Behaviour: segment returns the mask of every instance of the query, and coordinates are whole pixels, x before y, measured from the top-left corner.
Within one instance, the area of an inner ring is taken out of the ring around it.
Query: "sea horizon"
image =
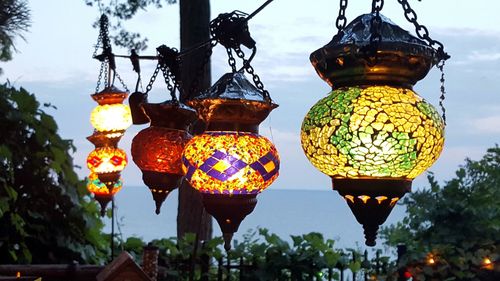
[[[363,230],[362,226],[358,223],[345,201],[336,191],[328,190],[271,190],[265,191],[258,195],[258,202],[254,211],[243,220],[233,240],[242,241],[244,235],[259,228],[265,228],[287,241],[291,241],[290,235],[300,235],[312,232],[321,232],[326,239],[335,239],[335,248],[346,248],[365,249]],[[130,186],[125,188],[116,195],[115,202],[115,213],[116,217],[115,233],[125,239],[129,237],[140,237],[146,242],[156,239],[167,238],[176,236],[176,224],[178,191],[173,191],[164,202],[160,214],[156,216],[154,202],[149,190],[144,186]],[[397,205],[383,226],[387,226],[402,219],[405,211],[404,206]],[[213,219],[213,237],[222,236],[217,222]],[[111,218],[105,218],[105,232],[110,232]],[[383,249],[383,241],[379,237],[376,248]],[[390,251],[394,249],[384,249]]]

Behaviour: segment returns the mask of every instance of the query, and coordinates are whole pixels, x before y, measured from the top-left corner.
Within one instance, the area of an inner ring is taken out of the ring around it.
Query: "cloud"
[[[475,119],[471,121],[472,125],[476,130],[476,132],[481,133],[492,133],[496,134],[500,133],[500,115],[495,115],[497,116],[491,116],[479,118]]]

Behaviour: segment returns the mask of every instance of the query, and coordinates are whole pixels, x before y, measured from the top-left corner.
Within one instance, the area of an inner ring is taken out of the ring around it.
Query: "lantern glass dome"
[[[88,191],[97,196],[112,196],[114,195],[121,190],[123,184],[121,180],[117,181],[113,186],[114,187],[110,190],[105,184],[99,180],[98,176],[94,173],[90,173],[90,174],[87,180],[87,187]]]
[[[194,137],[186,146],[183,156],[183,168],[187,179],[191,186],[202,193],[211,194],[257,194],[266,188],[277,178],[280,164],[278,153],[274,145],[266,138],[255,133],[243,132],[217,132],[211,131]]]
[[[87,160],[87,165],[92,173],[101,174],[121,172],[127,164],[127,157],[125,151],[119,148],[111,147],[100,147],[95,149],[88,155]]]
[[[336,89],[313,106],[303,121],[301,135],[301,143],[307,157],[314,166],[322,172],[334,178],[394,178],[413,179],[424,171],[434,163],[441,153],[444,142],[444,125],[443,121],[433,106],[428,103],[410,89],[387,86],[355,86]]]
[[[99,105],[92,110],[90,120],[93,127],[99,132],[120,131],[126,130],[132,123],[132,119],[130,110],[129,106],[119,103],[115,104],[109,104]]]

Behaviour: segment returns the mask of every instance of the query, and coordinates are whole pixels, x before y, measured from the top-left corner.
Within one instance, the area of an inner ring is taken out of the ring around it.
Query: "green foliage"
[[[20,37],[24,39],[22,33],[26,31],[30,25],[30,12],[26,2],[22,0],[2,0],[0,3],[0,61],[8,61],[12,59],[12,53],[15,49],[14,41],[15,37]],[[1,68],[0,73],[1,75]]]
[[[130,49],[134,49],[139,51],[147,49],[147,38],[143,38],[139,33],[129,31],[123,27],[123,22],[131,19],[141,10],[145,11],[148,7],[152,6],[155,8],[163,8],[163,3],[172,4],[176,3],[176,0],[132,0],[110,1],[109,5],[103,6],[100,4],[102,0],[85,0],[85,3],[89,6],[97,6],[101,11],[109,17],[116,20],[114,23],[110,24],[110,29],[112,32],[111,37],[115,45]],[[93,26],[98,27],[98,22]]]
[[[0,169],[0,263],[61,263],[75,261],[93,263],[102,261],[106,252],[107,243],[101,233],[103,224],[98,215],[98,207],[88,195],[85,185],[76,175],[69,151],[75,149],[71,141],[62,139],[57,133],[57,125],[53,118],[42,110],[34,95],[22,88],[18,90],[6,84],[0,86]]]
[[[219,237],[203,242],[196,248],[196,235],[188,234],[181,239],[172,238],[151,241],[153,245],[159,248],[160,252],[159,265],[165,267],[167,276],[161,276],[159,280],[189,280],[189,271],[190,267],[194,268],[194,280],[199,280],[202,271],[200,265],[205,261],[208,267],[209,277],[214,278],[218,275],[218,267],[220,263],[224,280],[229,275],[230,280],[326,280],[329,268],[333,270],[332,280],[339,280],[339,269],[350,270],[354,272],[367,270],[371,274],[375,265],[369,261],[365,261],[360,252],[350,249],[345,251],[334,248],[334,241],[329,239],[325,240],[322,234],[314,232],[298,236],[291,236],[292,244],[265,229],[260,229],[245,234],[242,242],[234,241],[234,248],[227,253],[222,250],[223,239]],[[121,245],[121,249],[129,252],[139,261],[145,243],[136,238],[129,238]],[[244,265],[242,272],[235,270],[228,273],[225,267],[228,257],[232,265]],[[388,257],[380,257],[379,264],[387,264]]]
[[[464,165],[457,170],[456,177],[440,186],[432,174],[428,175],[430,188],[410,193],[401,203],[407,207],[407,214],[401,223],[382,229],[381,236],[387,240],[387,245],[393,246],[402,243],[407,245],[410,254],[404,262],[409,264],[412,271],[419,281],[432,277],[441,280],[479,280],[481,275],[489,272],[481,269],[483,259],[488,256],[492,261],[500,259],[500,148],[496,146],[489,149],[484,157],[478,161],[467,159]],[[429,255],[433,256],[436,261],[435,265],[428,265],[424,262]]]

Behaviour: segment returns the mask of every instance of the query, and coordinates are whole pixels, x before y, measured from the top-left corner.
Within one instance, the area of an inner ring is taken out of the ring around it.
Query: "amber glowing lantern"
[[[306,115],[301,128],[301,141],[304,152],[311,163],[319,170],[332,178],[333,189],[338,191],[345,199],[359,223],[363,225],[365,231],[366,245],[375,246],[376,234],[379,227],[385,220],[398,200],[410,191],[412,180],[431,166],[438,158],[443,148],[444,140],[444,122],[434,107],[425,101],[411,89],[414,84],[426,76],[431,67],[437,62],[436,52],[422,41],[399,27],[383,16],[380,30],[382,38],[378,45],[374,54],[368,54],[363,46],[369,46],[371,25],[376,14],[367,14],[359,17],[349,24],[342,33],[334,37],[330,43],[311,54],[311,61],[321,78],[328,82],[332,89],[330,94],[315,104]]]
[[[130,109],[128,106],[123,104],[124,99],[129,95],[127,93],[120,90],[113,86],[107,87],[102,91],[91,96],[99,105],[92,110],[90,120],[93,127],[99,132],[124,132],[132,123],[132,119]]]
[[[187,131],[189,125],[197,118],[195,110],[176,101],[170,101],[158,104],[145,103],[141,105],[145,113],[151,121],[151,126],[141,131],[133,138],[131,151],[133,160],[143,173],[143,181],[148,186],[151,191],[156,204],[156,213],[159,214],[161,206],[163,202],[171,191],[178,187],[184,174],[182,170],[181,158],[183,150],[186,144],[192,137]]]
[[[256,196],[273,182],[278,176],[280,162],[278,153],[272,142],[258,134],[258,126],[277,105],[272,103],[269,99],[264,98],[263,93],[250,83],[241,72],[225,74],[211,89],[195,99],[186,102],[198,111],[198,115],[207,125],[207,130],[202,134],[193,137],[186,146],[182,158],[185,177],[192,187],[199,191],[202,195],[203,203],[207,212],[214,216],[221,228],[225,241],[225,248],[229,249],[232,236],[237,230],[242,220],[253,211],[257,202]]]

